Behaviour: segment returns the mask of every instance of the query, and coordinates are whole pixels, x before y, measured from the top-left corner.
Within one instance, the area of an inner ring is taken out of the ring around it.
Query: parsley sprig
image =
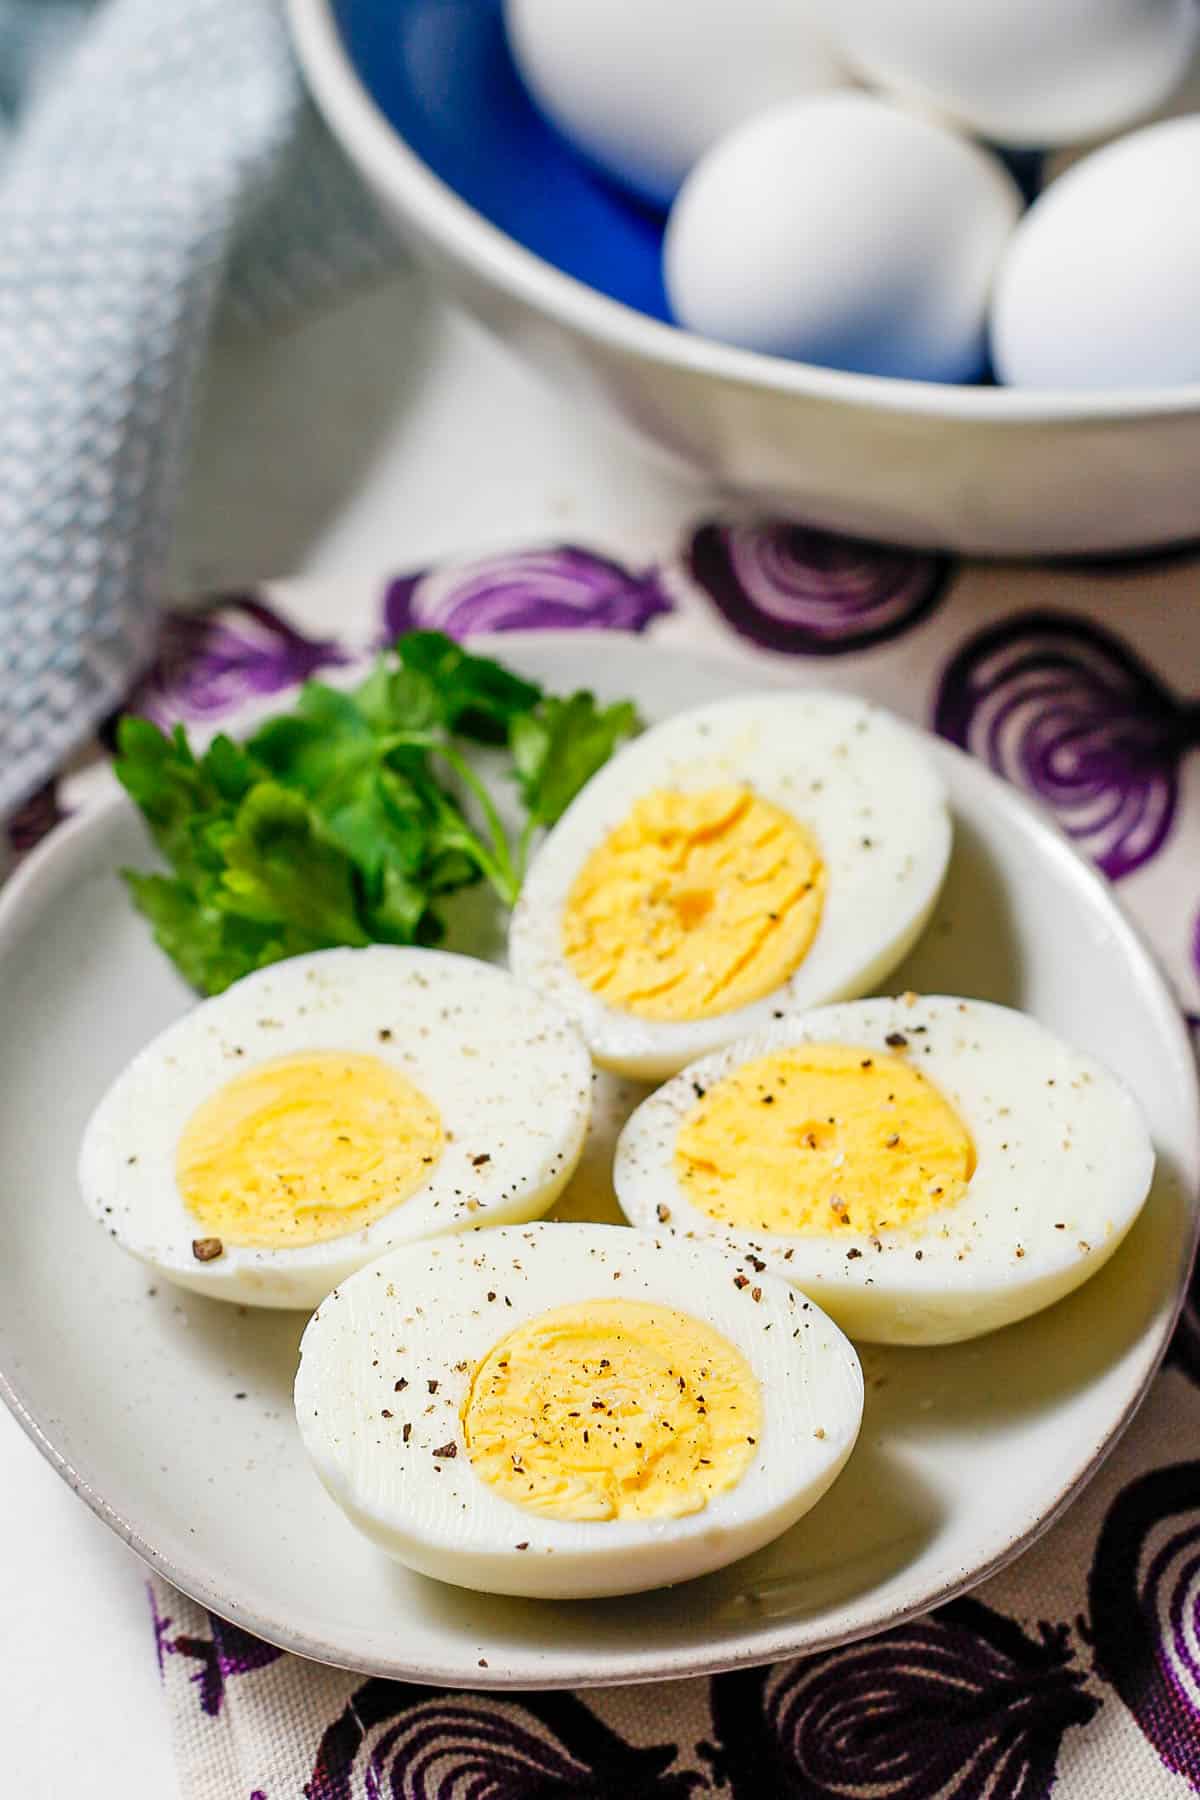
[[[399,639],[354,691],[310,681],[291,710],[268,720],[243,744],[221,735],[197,755],[181,726],[167,736],[148,720],[127,715],[118,726],[116,773],[141,811],[170,874],[123,871],[134,903],[150,922],[158,943],[192,985],[208,995],[272,961],[332,945],[437,943],[445,933],[437,901],[455,890],[486,880],[507,907],[516,901],[533,843],[639,723],[630,702],[601,706],[588,691],[556,697],[490,659],[473,656],[441,634],[415,631]],[[524,815],[513,837],[471,752],[483,745],[505,754]]]

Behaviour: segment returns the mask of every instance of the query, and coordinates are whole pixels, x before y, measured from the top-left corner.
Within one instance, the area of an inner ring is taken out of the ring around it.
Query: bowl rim
[[[869,410],[996,426],[1114,424],[1149,418],[1187,417],[1200,411],[1200,381],[1174,386],[1080,391],[961,386],[845,372],[724,345],[652,318],[570,276],[511,238],[466,202],[419,157],[376,104],[351,59],[334,13],[334,0],[286,0],[292,36],[304,74],[321,111],[368,178],[424,237],[509,295],[608,352],[744,388]]]

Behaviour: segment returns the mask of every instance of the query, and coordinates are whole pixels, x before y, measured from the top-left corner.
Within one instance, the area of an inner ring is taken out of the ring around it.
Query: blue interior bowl
[[[581,406],[621,421],[683,465],[763,506],[839,532],[990,556],[1093,555],[1196,537],[1195,468],[1200,458],[1200,385],[1094,392],[1046,392],[877,377],[757,354],[671,327],[661,277],[662,218],[618,191],[557,137],[526,96],[507,50],[500,0],[286,0],[297,51],[318,103],[345,151],[400,232],[457,303]],[[1017,172],[1028,188],[1037,182],[1037,159],[1027,157]]]
[[[528,97],[509,54],[499,0],[335,0],[333,8],[347,53],[378,108],[434,173],[486,219],[533,253],[602,293],[659,320],[669,319],[661,274],[663,217],[624,196],[588,168],[542,118]]]
[[[537,111],[519,77],[505,35],[501,0],[331,0],[345,48],[362,83],[396,131],[446,185],[484,217],[526,249],[599,292],[657,320],[671,323],[662,280],[662,246],[665,214],[640,204],[590,168]],[[1037,190],[1041,159],[1034,153],[1019,153],[1005,158],[1028,199]]]

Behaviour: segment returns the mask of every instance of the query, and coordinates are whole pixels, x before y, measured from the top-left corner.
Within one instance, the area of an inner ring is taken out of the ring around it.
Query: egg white
[[[305,1332],[294,1394],[299,1431],[319,1477],[353,1524],[391,1555],[424,1574],[479,1591],[561,1598],[627,1593],[668,1585],[719,1568],[772,1540],[799,1519],[832,1483],[855,1445],[863,1408],[863,1375],[853,1347],[815,1305],[784,1283],[760,1276],[712,1249],[610,1226],[548,1222],[432,1241],[399,1249],[346,1282],[324,1301]],[[460,1415],[475,1366],[508,1331],[552,1308],[598,1298],[655,1301],[706,1320],[743,1354],[759,1383],[763,1415],[755,1457],[736,1486],[713,1497],[702,1511],[681,1518],[572,1521],[546,1517],[503,1498],[477,1475],[464,1448]],[[453,1458],[432,1454],[454,1444]]]
[[[955,1342],[988,1332],[1047,1307],[1093,1276],[1115,1251],[1145,1204],[1156,1160],[1144,1118],[1134,1097],[1112,1073],[1020,1012],[989,1003],[948,997],[901,996],[835,1006],[776,1021],[769,1029],[701,1060],[650,1096],[631,1116],[618,1142],[614,1179],[620,1206],[635,1227],[661,1231],[664,1207],[672,1230],[723,1243],[747,1252],[815,1298],[854,1339],[912,1345]],[[977,1162],[963,1199],[904,1229],[881,1230],[874,1238],[842,1228],[813,1236],[732,1230],[691,1204],[673,1166],[679,1125],[697,1104],[694,1083],[708,1089],[748,1061],[799,1043],[842,1043],[890,1052],[886,1039],[899,1031],[908,1042],[903,1054],[952,1104],[973,1139]]]
[[[882,710],[845,695],[804,690],[743,695],[678,715],[636,739],[593,777],[548,836],[526,878],[509,930],[509,963],[515,974],[556,1001],[578,1022],[597,1064],[639,1078],[660,1078],[719,1046],[765,1027],[780,1009],[794,1010],[860,994],[875,985],[903,958],[929,919],[946,873],[952,837],[944,787],[918,733]],[[789,980],[753,1003],[701,1020],[655,1021],[610,1006],[576,977],[562,951],[563,914],[572,885],[587,858],[625,818],[639,798],[656,789],[696,790],[726,784],[745,785],[807,826],[815,836],[828,878],[821,923],[806,955]]]
[[[590,1112],[591,1066],[578,1032],[557,1007],[501,971],[475,959],[432,950],[376,946],[318,952],[269,966],[199,1005],[161,1034],[129,1064],[97,1106],[82,1138],[78,1175],[85,1205],[121,1246],[183,1286],[226,1300],[275,1307],[313,1307],[339,1281],[395,1244],[477,1226],[523,1221],[547,1211],[575,1168],[583,1147]],[[367,1053],[398,1070],[435,1105],[448,1140],[424,1184],[386,1215],[345,1235],[306,1246],[276,1249],[228,1244],[213,1262],[197,1261],[192,1241],[208,1235],[182,1201],[175,1172],[179,1138],[196,1108],[225,1083],[264,1062],[315,1049]]]

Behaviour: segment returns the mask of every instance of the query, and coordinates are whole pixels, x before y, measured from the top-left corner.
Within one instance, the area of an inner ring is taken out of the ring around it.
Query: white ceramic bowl
[[[1200,386],[1087,394],[956,387],[860,376],[744,352],[674,329],[599,293],[535,256],[469,206],[417,156],[370,97],[344,47],[332,0],[288,0],[296,44],[315,96],[336,135],[412,248],[466,309],[570,392],[620,417],[648,438],[732,489],[809,522],[860,535],[1004,556],[1108,553],[1200,538]]]

